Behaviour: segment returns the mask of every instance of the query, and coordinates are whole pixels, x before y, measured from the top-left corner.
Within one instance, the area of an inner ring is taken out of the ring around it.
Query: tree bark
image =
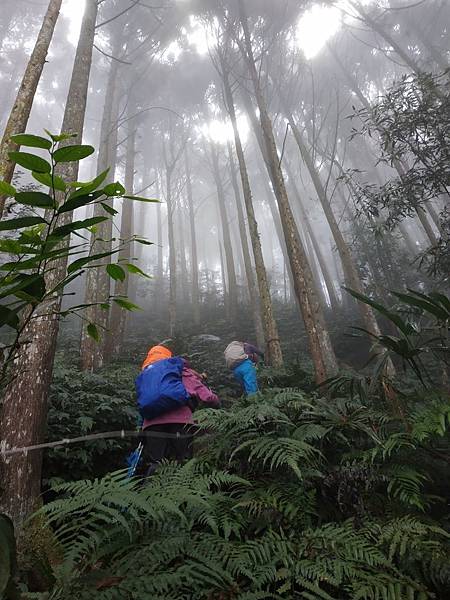
[[[315,288],[310,266],[307,261],[305,250],[299,236],[289,203],[284,180],[279,161],[272,125],[262,91],[253,53],[247,17],[244,10],[243,1],[239,0],[240,19],[244,34],[245,48],[242,52],[248,66],[260,115],[261,126],[268,158],[268,166],[276,196],[294,280],[294,288],[301,307],[304,322],[308,337],[317,383],[320,383],[337,373],[337,363]]]
[[[238,219],[239,234],[242,247],[244,266],[247,282],[256,337],[258,347],[262,348],[266,346],[261,313],[260,300],[258,295],[248,243],[248,239],[242,204],[241,196],[237,180],[231,144],[228,143],[229,164],[231,176],[231,181],[235,196]],[[235,120],[237,115],[234,115]]]
[[[212,160],[213,174],[217,190],[219,211],[222,228],[223,242],[228,284],[228,301],[227,305],[229,309],[229,319],[234,320],[237,315],[237,285],[234,256],[231,240],[231,236],[227,208],[226,206],[227,202],[220,173],[219,162],[217,151],[212,142],[210,143],[210,152]]]
[[[51,380],[59,325],[58,313],[61,303],[60,294],[43,308],[43,314],[38,313],[21,335],[19,352],[14,364],[14,378],[5,391],[0,424],[0,436],[4,449],[42,443],[46,429],[48,393]],[[18,530],[39,502],[42,461],[42,452],[35,451],[25,455],[13,455],[2,462],[2,496],[0,502],[0,511],[10,516]],[[79,144],[82,139],[96,21],[98,6],[96,0],[88,0],[82,24],[62,127],[62,131],[78,134],[63,145]],[[71,162],[62,164],[57,174],[69,181],[77,180],[78,163]],[[66,272],[67,257],[57,263],[49,276],[47,287],[54,281],[60,281]],[[61,226],[71,221],[72,214],[68,213],[60,222]]]
[[[182,302],[184,306],[187,306],[189,302],[189,294],[188,273],[187,266],[185,237],[184,208],[179,197],[179,202],[177,219],[178,223],[179,252],[180,272],[180,289]]]
[[[15,167],[15,163],[9,160],[8,153],[17,150],[17,145],[10,139],[12,135],[25,132],[31,111],[35,95],[46,60],[47,55],[61,7],[62,0],[50,0],[48,8],[21,83],[0,144],[0,180],[11,183]],[[3,215],[6,197],[0,195],[0,219]]]
[[[127,319],[127,312],[114,303],[112,306],[107,341],[109,348],[108,357],[112,355],[116,357],[120,353],[124,339]],[[125,187],[128,194],[133,194],[134,183],[136,132],[134,124],[130,121],[128,134],[126,156],[125,181]],[[118,259],[119,263],[125,271],[125,280],[115,282],[114,295],[120,297],[128,297],[129,277],[125,264],[130,263],[131,255],[131,243],[127,243],[119,252]],[[133,226],[133,202],[125,199],[122,202],[122,208],[120,237],[123,241],[131,239]]]
[[[169,328],[169,334],[172,338],[175,333],[177,317],[177,283],[176,260],[176,251],[174,227],[174,210],[172,194],[172,173],[173,169],[170,165],[166,167],[166,193],[167,215],[168,233],[169,255]]]
[[[306,211],[291,168],[288,162],[286,161],[285,165],[294,194],[297,199],[297,203],[299,210],[301,219],[305,226],[307,232],[309,236],[323,276],[325,283],[332,310],[335,311],[339,311],[340,307],[340,303],[336,293],[336,289],[326,259],[311,225],[310,219]]]
[[[106,342],[109,315],[108,311],[101,309],[97,304],[108,301],[110,294],[110,279],[105,269],[110,259],[99,260],[99,267],[89,269],[86,276],[85,293],[85,303],[91,305],[86,311],[86,325],[82,327],[80,350],[81,369],[92,372],[102,367],[105,358]],[[107,182],[114,181],[117,147],[118,130],[117,125],[118,101],[117,87],[119,68],[119,63],[115,60],[111,60],[106,88],[99,143],[99,150],[97,162],[97,173],[100,174],[110,167]],[[97,242],[91,244],[91,254],[107,252],[111,250],[112,227],[113,223],[111,219],[97,226]],[[100,331],[101,338],[98,343],[87,334],[87,326],[90,322],[96,324]],[[121,34],[115,38],[113,53],[118,53],[122,42]],[[94,216],[104,216],[104,210],[98,203],[94,208]]]
[[[287,116],[302,158],[306,165],[327,221],[333,237],[343,267],[346,285],[358,293],[364,294],[363,287],[355,264],[349,248],[341,232],[331,207],[324,187],[315,167],[311,156],[302,138],[300,131],[295,123],[291,114]],[[364,303],[358,301],[358,305],[367,330],[372,334],[377,336],[381,333],[373,311],[371,307]]]
[[[196,232],[194,202],[192,190],[191,169],[187,149],[184,150],[184,161],[186,180],[186,185],[188,206],[190,231],[191,253],[191,270],[192,286],[191,291],[194,323],[197,327],[200,323],[200,301],[199,278],[198,253]]]

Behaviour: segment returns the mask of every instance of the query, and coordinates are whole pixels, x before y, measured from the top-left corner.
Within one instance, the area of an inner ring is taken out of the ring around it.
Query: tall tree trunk
[[[339,58],[336,52],[335,52],[329,47],[330,54],[331,54],[341,70],[350,88],[358,98],[365,109],[370,113],[371,109],[370,103],[361,91],[357,82],[353,75],[350,73]],[[415,210],[419,220],[431,244],[436,246],[437,242],[437,239],[429,222],[426,214],[422,207],[416,207]],[[398,174],[400,179],[402,179],[407,169],[397,157],[393,161],[393,165]]]
[[[121,309],[116,303],[112,305],[107,342],[110,350],[107,354],[107,356],[119,354],[121,350],[124,339],[127,317],[127,312]],[[136,130],[132,121],[129,121],[129,127],[126,153],[125,186],[127,193],[133,194],[134,184]],[[128,297],[129,277],[125,264],[130,263],[131,255],[131,244],[126,244],[119,253],[118,259],[125,271],[125,280],[115,282],[114,296],[124,297]],[[122,200],[122,207],[120,237],[123,241],[131,239],[133,226],[133,201]]]
[[[311,225],[310,219],[303,204],[303,202],[291,167],[286,160],[285,165],[292,188],[293,192],[296,197],[301,219],[305,226],[307,232],[309,236],[323,276],[330,301],[331,307],[333,311],[338,311],[340,307],[340,303],[336,291],[333,279],[325,257]]]
[[[189,291],[188,276],[186,256],[185,234],[184,211],[184,207],[182,207],[181,198],[178,208],[178,219],[179,243],[180,275],[180,282],[182,303],[186,307],[189,302]]]
[[[15,167],[15,163],[9,160],[8,153],[17,149],[17,145],[10,140],[12,135],[25,132],[28,122],[35,95],[42,73],[60,10],[62,0],[50,0],[37,40],[30,58],[21,83],[10,115],[8,120],[0,146],[0,180],[11,183]],[[0,219],[3,213],[6,197],[0,195]]]
[[[167,215],[169,254],[169,334],[172,338],[175,333],[177,317],[177,283],[176,260],[176,250],[174,226],[174,206],[172,194],[172,167],[168,166],[166,169],[166,193]]]
[[[218,198],[218,204],[222,229],[223,241],[227,275],[228,281],[228,297],[229,317],[233,321],[237,315],[237,284],[235,266],[228,215],[226,204],[227,202],[220,173],[219,162],[217,151],[212,142],[210,145],[210,152],[212,160],[213,174],[217,190]]]
[[[100,368],[103,364],[106,346],[106,333],[108,325],[109,313],[99,307],[99,303],[106,302],[110,295],[110,278],[104,269],[110,260],[105,258],[99,261],[99,267],[89,269],[86,277],[85,292],[85,303],[91,305],[86,311],[86,325],[82,327],[80,351],[81,369],[92,372]],[[117,86],[118,80],[119,64],[116,60],[112,60],[110,66],[106,88],[105,99],[100,132],[99,150],[97,162],[97,170],[99,174],[110,168],[107,181],[111,183],[114,179],[117,149],[118,130],[117,126],[118,102]],[[97,242],[91,244],[91,253],[95,254],[107,252],[111,249],[112,227],[112,219],[98,225],[96,234]],[[88,323],[94,323],[99,327],[101,339],[98,343],[90,337],[87,332]],[[119,34],[115,39],[113,51],[116,55],[120,51],[121,38]],[[94,208],[94,216],[102,216],[105,210],[97,203]]]
[[[238,128],[236,113],[232,89],[229,78],[229,72],[223,55],[221,55],[221,66],[227,110],[232,124],[236,152],[238,160],[241,182],[254,261],[259,295],[259,306],[263,328],[267,363],[273,366],[282,366],[283,358],[277,324],[274,316],[269,284],[263,255],[260,237],[254,209],[249,177],[243,147]]]
[[[1,415],[0,434],[3,448],[19,447],[42,443],[46,426],[48,393],[51,380],[59,325],[58,313],[61,303],[61,295],[53,299],[51,306],[46,305],[43,309],[43,314],[37,314],[19,340],[21,347],[14,363],[14,378],[5,391]],[[14,455],[5,460],[1,466],[2,496],[0,502],[0,511],[9,515],[19,529],[23,522],[36,507],[40,496],[42,453],[35,451],[28,454]],[[64,116],[62,131],[78,134],[63,145],[81,143],[84,123],[87,95],[98,6],[96,0],[87,0]],[[61,164],[58,174],[69,181],[77,180],[78,162]],[[54,281],[61,280],[67,269],[67,257],[57,263],[49,278]],[[68,213],[61,221],[61,225],[71,222],[72,214]],[[52,284],[48,280],[47,287]]]
[[[200,323],[200,301],[199,278],[198,253],[197,244],[194,206],[192,188],[191,172],[189,158],[187,149],[184,150],[184,161],[186,180],[187,199],[188,203],[190,232],[191,250],[191,254],[192,302],[194,323],[197,327]]]
[[[329,202],[326,192],[319,175],[315,167],[311,156],[298,128],[293,119],[292,115],[288,114],[287,116],[302,158],[306,165],[333,237],[343,268],[345,277],[346,285],[357,292],[363,294],[364,292],[358,271],[348,246],[341,232]],[[371,307],[364,303],[358,301],[358,305],[367,330],[372,334],[377,336],[381,333],[373,311]]]
[[[355,1],[350,1],[350,3],[360,15],[366,24],[389,44],[402,61],[414,72],[419,74],[421,70],[418,64],[396,41],[376,19],[372,17],[360,3]]]
[[[161,203],[158,203],[157,206],[157,278],[157,282],[158,290],[161,291],[164,283],[163,264],[163,241],[162,218],[162,214]],[[159,199],[160,194],[159,175],[157,181],[157,188],[156,190],[157,196]]]
[[[311,269],[307,261],[305,251],[300,239],[289,203],[284,180],[279,161],[272,125],[260,84],[260,80],[254,58],[247,18],[244,8],[243,0],[239,0],[240,18],[245,40],[245,50],[243,54],[248,66],[260,114],[260,121],[268,157],[268,166],[277,200],[294,280],[294,288],[301,307],[304,322],[308,337],[310,350],[313,361],[317,383],[321,383],[337,372],[337,362],[314,285]]]
[[[257,343],[260,348],[265,347],[265,339],[261,314],[261,310],[250,254],[248,243],[248,239],[240,192],[237,180],[232,148],[229,142],[228,147],[229,162],[231,177],[231,181],[235,196],[238,219],[239,234],[242,247],[244,266],[246,276],[255,331]]]

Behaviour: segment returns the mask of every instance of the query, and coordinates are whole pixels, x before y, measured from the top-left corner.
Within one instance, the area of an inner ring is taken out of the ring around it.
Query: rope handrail
[[[96,433],[72,438],[65,438],[58,441],[41,444],[22,447],[6,448],[4,441],[0,442],[0,456],[5,457],[20,453],[25,454],[32,451],[41,450],[49,448],[63,447],[77,443],[102,439],[124,438],[159,438],[186,439],[192,437],[192,434],[188,435],[177,433],[177,434],[153,431],[135,431],[120,430],[116,431]]]

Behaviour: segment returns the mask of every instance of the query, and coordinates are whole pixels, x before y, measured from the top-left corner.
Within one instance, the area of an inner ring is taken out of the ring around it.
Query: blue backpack
[[[165,413],[184,406],[188,403],[189,396],[182,382],[182,373],[184,365],[183,361],[180,357],[167,358],[169,359],[160,360],[146,367],[135,380],[135,384],[137,395],[137,402],[141,416],[145,419],[153,419]]]

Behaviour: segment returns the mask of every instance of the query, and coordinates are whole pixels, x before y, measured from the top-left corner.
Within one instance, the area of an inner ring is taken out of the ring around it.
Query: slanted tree
[[[5,128],[0,146],[0,178],[7,183],[11,183],[15,167],[14,161],[9,158],[9,153],[17,149],[17,145],[10,139],[12,135],[25,132],[36,92],[46,61],[47,55],[61,7],[62,0],[50,0],[44,19],[22,80],[11,112]],[[5,196],[0,194],[0,219],[4,213]]]
[[[4,392],[0,426],[0,435],[4,444],[11,447],[37,444],[42,442],[46,426],[48,394],[53,368],[59,324],[59,308],[61,304],[61,295],[59,291],[54,297],[52,305],[43,307],[42,314],[38,313],[21,334],[19,341],[20,349],[14,363],[14,376]],[[81,28],[63,121],[62,130],[74,136],[61,143],[61,147],[80,143],[82,139],[93,46],[98,7],[97,0],[87,0]],[[2,466],[2,487],[3,493],[0,503],[0,510],[8,514],[19,527],[31,512],[36,508],[40,495],[42,452],[37,451],[29,454],[12,455]],[[57,174],[69,181],[77,181],[78,162],[73,161],[60,164]],[[67,264],[67,254],[60,259],[48,275],[47,288],[51,289],[52,283],[61,279]],[[58,221],[61,226],[71,222],[72,212],[64,212]]]
[[[337,362],[331,342],[315,287],[311,270],[306,257],[306,253],[297,230],[288,197],[277,149],[272,125],[256,64],[250,33],[248,20],[242,0],[238,0],[240,21],[243,32],[243,40],[237,40],[247,67],[252,84],[259,112],[260,123],[266,151],[266,163],[274,187],[293,275],[294,288],[301,307],[303,319],[307,333],[316,376],[316,380],[319,384],[337,372]]]

